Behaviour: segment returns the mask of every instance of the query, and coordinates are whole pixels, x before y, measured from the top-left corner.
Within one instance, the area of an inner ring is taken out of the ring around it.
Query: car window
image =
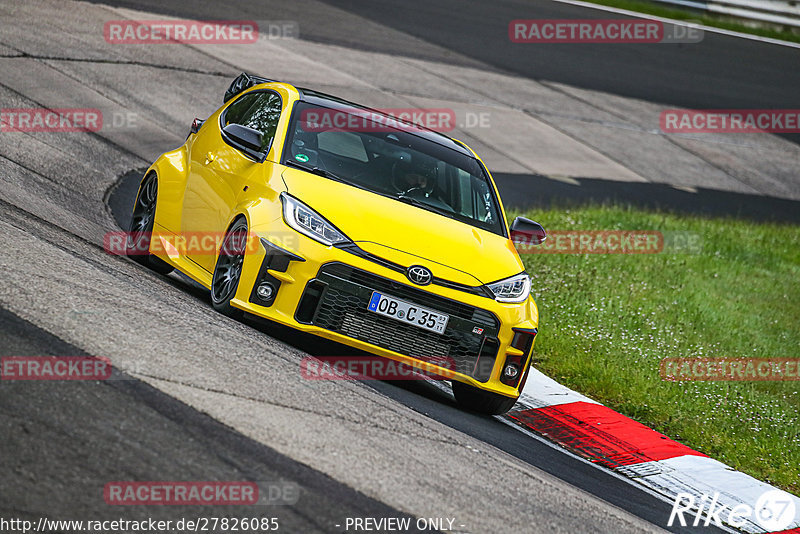
[[[223,117],[223,127],[229,124],[239,124],[259,131],[262,135],[262,151],[268,151],[274,138],[281,112],[282,103],[279,95],[272,92],[262,91],[244,95],[232,103],[227,109]]]
[[[396,199],[504,236],[503,222],[495,194],[484,169],[475,158],[415,134],[414,128],[399,128],[388,121],[381,123],[374,122],[371,116],[356,109],[333,110],[301,101],[295,111],[290,125],[284,161],[326,171],[354,186]]]
[[[339,156],[348,158],[363,162],[367,162],[368,158],[366,150],[360,137],[353,133],[337,131],[327,131],[325,132],[320,132],[317,137],[318,148]]]

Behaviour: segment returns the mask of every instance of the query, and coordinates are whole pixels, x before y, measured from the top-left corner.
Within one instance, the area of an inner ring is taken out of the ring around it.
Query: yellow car
[[[519,217],[509,229],[494,181],[482,162],[467,145],[441,134],[333,96],[242,73],[230,84],[223,106],[204,121],[195,120],[184,145],[159,157],[144,175],[135,204],[126,248],[131,257],[164,274],[176,268],[210,290],[213,307],[231,317],[245,312],[447,378],[460,405],[471,410],[495,415],[512,408],[526,379],[538,323],[538,310],[530,294],[530,281],[513,243],[519,235],[534,244],[545,238],[541,225]]]

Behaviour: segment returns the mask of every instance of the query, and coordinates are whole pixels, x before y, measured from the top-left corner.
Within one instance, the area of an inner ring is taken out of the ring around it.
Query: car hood
[[[520,273],[523,266],[510,240],[501,236],[402,202],[297,169],[287,168],[282,175],[289,193],[319,213],[367,252],[406,267],[417,264],[428,267],[436,278],[473,286],[492,282]]]

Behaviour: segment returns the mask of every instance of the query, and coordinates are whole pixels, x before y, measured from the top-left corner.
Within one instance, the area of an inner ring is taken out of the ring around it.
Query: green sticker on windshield
[[[310,159],[309,158],[307,155],[303,154],[297,154],[295,157],[295,159],[301,162],[306,162]]]

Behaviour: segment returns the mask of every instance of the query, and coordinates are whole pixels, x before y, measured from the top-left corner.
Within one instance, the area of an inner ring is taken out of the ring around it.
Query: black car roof
[[[315,105],[343,111],[352,111],[354,108],[376,114],[414,127],[412,134],[451,149],[468,156],[474,157],[470,150],[461,143],[445,135],[417,124],[398,118],[384,112],[342,99],[338,97],[310,89],[295,87],[300,92],[300,101]]]

